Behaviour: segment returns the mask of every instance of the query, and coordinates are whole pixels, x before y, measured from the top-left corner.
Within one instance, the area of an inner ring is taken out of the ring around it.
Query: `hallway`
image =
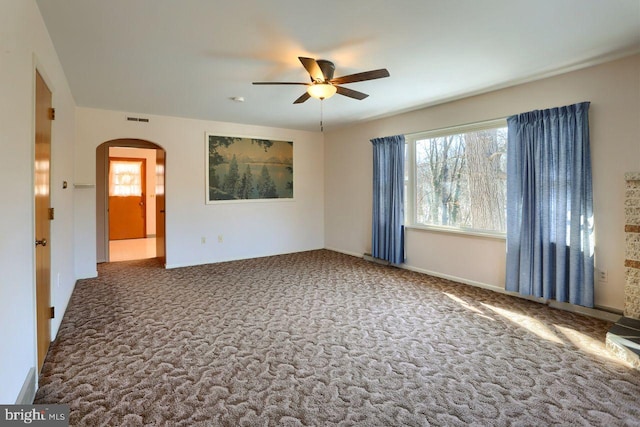
[[[156,257],[156,237],[151,238],[130,239],[116,240],[109,241],[109,262],[125,261],[152,258]]]

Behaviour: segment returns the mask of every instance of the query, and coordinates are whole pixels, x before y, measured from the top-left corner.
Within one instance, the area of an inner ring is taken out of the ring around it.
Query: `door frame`
[[[108,194],[108,177],[109,155],[109,148],[114,147],[118,147],[151,149],[163,152],[166,159],[166,151],[162,146],[147,140],[128,138],[105,141],[96,148],[96,247],[97,263],[108,262],[109,258],[109,239]],[[166,215],[160,217],[156,214],[156,230],[160,229],[164,232],[166,228]],[[162,168],[162,191],[166,195],[166,168]],[[163,254],[166,253],[166,242],[163,240],[164,249]],[[156,235],[160,234],[156,231]]]

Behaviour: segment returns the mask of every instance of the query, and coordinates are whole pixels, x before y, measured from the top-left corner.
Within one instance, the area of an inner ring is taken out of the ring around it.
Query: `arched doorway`
[[[143,248],[143,254],[139,258],[147,258],[152,250],[152,257],[158,257],[165,263],[165,149],[149,141],[137,139],[118,139],[105,142],[96,148],[96,228],[97,262],[112,262],[112,248],[121,248],[125,243],[129,246]],[[143,166],[139,171],[141,178],[131,180],[132,166],[139,163]],[[129,259],[134,259],[139,252],[133,251]],[[116,171],[126,171],[119,179]],[[112,240],[115,239],[127,239],[127,236],[134,240]],[[143,218],[141,223],[138,218],[141,214]],[[122,185],[125,180],[130,186]]]

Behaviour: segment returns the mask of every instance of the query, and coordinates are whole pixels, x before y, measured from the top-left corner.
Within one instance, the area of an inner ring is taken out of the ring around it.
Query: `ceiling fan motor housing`
[[[252,82],[256,85],[302,85],[307,86],[307,91],[294,101],[294,104],[299,104],[305,102],[311,97],[317,98],[322,100],[331,97],[336,93],[353,99],[361,100],[367,98],[367,94],[344,87],[340,85],[382,78],[390,76],[387,69],[379,69],[347,75],[336,78],[334,78],[335,67],[333,62],[322,59],[317,60],[312,58],[304,57],[298,57],[303,66],[308,73],[312,83],[294,82]]]
[[[335,68],[334,63],[330,61],[322,59],[318,59],[320,60],[316,60],[318,66],[322,72],[323,76],[324,76],[325,82],[330,80],[333,79]]]

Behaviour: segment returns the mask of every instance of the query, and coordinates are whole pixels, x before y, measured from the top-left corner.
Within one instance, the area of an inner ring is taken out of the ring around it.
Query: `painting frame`
[[[294,201],[294,141],[290,139],[270,138],[242,135],[234,135],[211,132],[205,132],[205,204],[212,204],[265,202]]]

